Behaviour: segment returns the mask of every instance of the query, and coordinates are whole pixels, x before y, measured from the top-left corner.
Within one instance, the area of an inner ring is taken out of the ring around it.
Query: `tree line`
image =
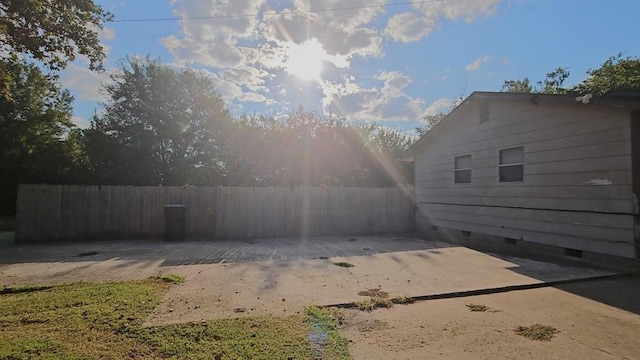
[[[125,58],[103,89],[108,99],[95,114],[88,129],[80,129],[71,122],[73,96],[60,84],[57,72],[79,56],[87,58],[91,70],[102,71],[105,53],[97,34],[113,16],[90,0],[0,0],[0,48],[4,51],[0,63],[0,215],[14,213],[18,183],[126,185],[343,186],[390,186],[412,182],[412,164],[403,160],[403,155],[416,139],[413,135],[375,124],[354,124],[342,119],[300,109],[279,117],[250,114],[234,117],[206,74],[191,68],[176,69],[149,56]],[[505,82],[502,90],[512,92],[539,92],[559,94],[590,93],[597,95],[640,91],[640,60],[618,55],[607,60],[600,68],[589,71],[587,79],[572,88],[563,84],[569,75],[568,68],[558,68],[534,85],[527,78]],[[421,135],[446,115],[438,114],[424,118],[425,127],[416,129]]]
[[[402,161],[403,152],[416,140],[414,136],[375,124],[354,124],[340,118],[328,117],[315,112],[298,109],[278,118],[256,114],[233,117],[208,76],[191,68],[177,69],[150,57],[127,57],[103,89],[108,99],[93,117],[89,129],[79,129],[71,122],[73,97],[60,84],[55,76],[43,73],[38,66],[22,61],[1,62],[11,82],[7,84],[7,97],[0,97],[0,163],[3,210],[5,214],[13,211],[19,183],[192,186],[391,186],[408,183],[411,178],[411,164]]]

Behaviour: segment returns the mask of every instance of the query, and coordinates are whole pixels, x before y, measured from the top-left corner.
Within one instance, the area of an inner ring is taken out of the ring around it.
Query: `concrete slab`
[[[563,265],[514,257],[501,257],[446,243],[425,241],[406,237],[380,236],[351,238],[347,237],[266,240],[252,244],[243,242],[166,244],[162,243],[123,243],[13,248],[0,256],[0,286],[83,281],[106,281],[145,278],[163,273],[176,273],[186,276],[187,282],[172,288],[148,320],[148,324],[164,324],[234,316],[265,314],[286,314],[302,310],[305,305],[327,305],[365,300],[356,293],[362,290],[379,287],[393,295],[422,296],[595,277],[615,274],[611,271]],[[335,266],[336,262],[348,262],[355,266],[348,268]],[[87,251],[96,251],[100,254],[83,257],[76,256]]]

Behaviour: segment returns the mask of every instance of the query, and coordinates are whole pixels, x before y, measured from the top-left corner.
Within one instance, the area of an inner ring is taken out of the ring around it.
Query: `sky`
[[[61,81],[74,95],[74,123],[86,128],[93,113],[101,111],[101,103],[108,100],[100,90],[126,55],[158,57],[170,66],[195,68],[208,76],[235,116],[244,113],[283,116],[299,107],[360,122],[373,122],[411,132],[425,116],[449,111],[457,99],[478,91],[500,91],[503,81],[528,77],[535,83],[557,67],[567,67],[571,75],[565,84],[574,85],[585,79],[587,70],[598,67],[609,57],[621,52],[627,56],[640,56],[640,28],[637,24],[640,0],[444,0],[438,1],[358,0],[95,0],[98,4],[116,16],[99,34],[107,54],[104,73],[91,72],[85,60],[73,62],[61,74]]]

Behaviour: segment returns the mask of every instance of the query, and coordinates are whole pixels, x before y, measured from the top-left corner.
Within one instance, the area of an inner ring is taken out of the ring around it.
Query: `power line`
[[[276,12],[266,12],[249,14],[229,15],[215,15],[205,16],[183,17],[159,18],[137,19],[117,19],[110,21],[115,23],[134,22],[156,22],[169,21],[192,20],[212,20],[217,19],[240,18],[259,17],[274,16],[290,14],[297,14],[318,13],[342,10],[353,10],[370,8],[389,7],[411,5],[429,3],[442,2],[445,0],[424,0],[420,1],[411,1],[396,3],[355,6],[349,7],[340,7],[309,10],[291,10]]]

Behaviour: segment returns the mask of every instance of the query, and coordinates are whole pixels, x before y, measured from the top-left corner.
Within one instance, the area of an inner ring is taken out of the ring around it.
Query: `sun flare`
[[[323,61],[327,58],[327,54],[322,45],[317,39],[313,38],[300,44],[294,44],[287,50],[285,64],[285,68],[288,74],[296,76],[304,80],[315,80],[320,81],[320,75],[322,71]]]

